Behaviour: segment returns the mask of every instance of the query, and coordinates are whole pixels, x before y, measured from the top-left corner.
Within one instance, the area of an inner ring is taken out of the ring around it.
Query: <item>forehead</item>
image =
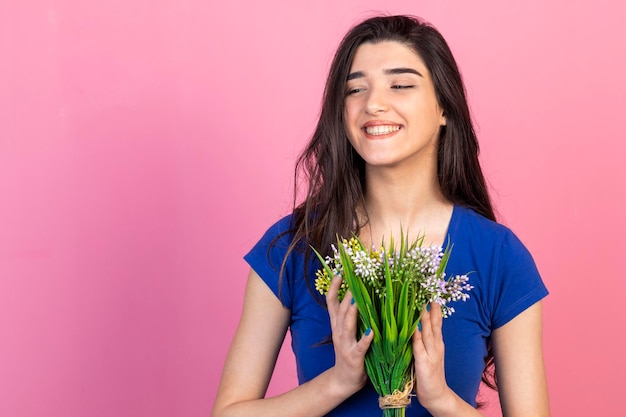
[[[379,70],[404,67],[413,68],[422,73],[428,72],[425,64],[419,54],[409,47],[399,42],[393,41],[385,41],[376,43],[363,43],[357,49],[349,72],[361,71],[365,73],[372,72]]]

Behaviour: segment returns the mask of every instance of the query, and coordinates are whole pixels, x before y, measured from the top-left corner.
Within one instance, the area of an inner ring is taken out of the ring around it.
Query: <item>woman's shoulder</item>
[[[531,305],[545,297],[548,293],[532,256],[527,248],[509,227],[486,218],[468,208],[459,208],[459,220],[454,250],[459,249],[450,259],[454,270],[462,270],[469,265],[474,273],[469,277],[475,288],[471,291],[481,303],[493,329],[500,327]]]
[[[458,212],[458,217],[462,220],[464,225],[470,227],[479,228],[491,233],[505,233],[510,230],[504,225],[488,218],[468,207],[458,205],[460,206],[455,206],[455,211]]]
[[[497,246],[517,250],[525,250],[524,245],[513,231],[507,226],[485,217],[470,208],[461,206],[454,207],[458,212],[455,232],[457,237],[469,239],[483,246]]]

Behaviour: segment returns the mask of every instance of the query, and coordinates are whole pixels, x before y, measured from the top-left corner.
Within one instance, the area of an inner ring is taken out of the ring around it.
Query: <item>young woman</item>
[[[349,31],[335,55],[327,81],[322,111],[315,133],[298,162],[297,170],[308,176],[307,198],[288,216],[274,224],[245,258],[251,266],[241,320],[227,358],[213,411],[213,417],[256,416],[381,416],[377,396],[364,371],[364,356],[374,336],[371,332],[357,339],[357,310],[349,294],[339,303],[336,295],[342,279],[335,277],[325,301],[315,294],[312,283],[318,265],[309,246],[329,252],[337,234],[348,237],[355,232],[366,245],[378,244],[403,230],[426,235],[425,243],[443,246],[449,241],[455,244],[447,269],[448,275],[470,272],[470,300],[454,304],[455,314],[443,322],[439,306],[433,304],[413,337],[416,398],[406,412],[406,416],[478,416],[475,399],[480,382],[493,358],[504,417],[547,416],[549,411],[542,352],[542,316],[540,300],[548,293],[527,250],[508,228],[497,225],[478,160],[478,148],[459,71],[444,38],[431,26],[407,15],[369,18]],[[273,398],[264,397],[286,330],[290,329],[300,386]]]

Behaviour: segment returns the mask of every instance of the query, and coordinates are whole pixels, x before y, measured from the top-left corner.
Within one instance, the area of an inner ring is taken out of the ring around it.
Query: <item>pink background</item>
[[[0,415],[4,417],[205,416],[210,413],[224,359],[239,316],[247,268],[241,258],[271,223],[289,210],[293,160],[313,129],[328,63],[340,37],[351,24],[377,10],[417,14],[433,22],[445,35],[462,68],[483,148],[482,159],[503,222],[513,228],[532,251],[551,293],[545,303],[545,349],[553,416],[613,416],[622,413],[622,377],[626,370],[623,303],[626,282],[617,269],[624,257],[626,177],[624,126],[626,55],[626,10],[615,1],[381,1],[238,1],[162,0],[0,0]],[[288,348],[277,365],[272,394],[293,386],[296,374]]]

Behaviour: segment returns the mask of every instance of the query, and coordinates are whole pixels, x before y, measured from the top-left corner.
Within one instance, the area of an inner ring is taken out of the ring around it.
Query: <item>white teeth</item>
[[[372,135],[382,135],[392,133],[398,131],[401,127],[397,125],[393,126],[387,125],[379,125],[377,126],[369,126],[365,128],[366,133]]]

